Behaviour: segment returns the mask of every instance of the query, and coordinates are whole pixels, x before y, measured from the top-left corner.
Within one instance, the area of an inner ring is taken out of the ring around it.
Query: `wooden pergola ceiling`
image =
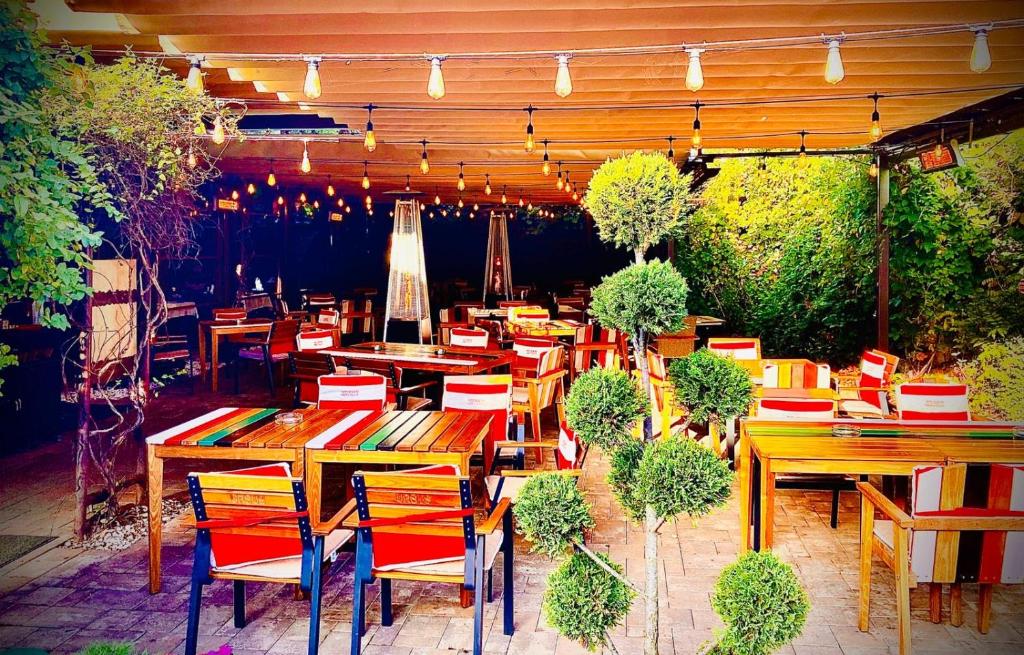
[[[106,49],[172,53],[165,65],[184,76],[188,68],[180,54],[232,53],[228,60],[208,56],[204,64],[206,90],[215,96],[245,100],[248,114],[317,114],[362,133],[368,103],[384,106],[372,113],[378,149],[367,154],[358,135],[308,144],[314,172],[305,176],[299,171],[302,143],[253,139],[224,145],[220,169],[255,180],[266,176],[272,158],[277,178],[286,185],[330,176],[341,192],[359,195],[364,160],[368,160],[373,193],[404,187],[407,174],[415,187],[454,200],[459,161],[465,161],[466,202],[483,201],[483,175],[488,172],[497,195],[505,184],[511,201],[521,192],[536,204],[566,199],[541,172],[542,141],[548,138],[551,163],[560,161],[582,190],[592,168],[607,157],[635,149],[667,149],[670,134],[679,160],[687,154],[693,116],[693,101],[711,104],[700,111],[705,150],[795,148],[804,129],[808,150],[867,145],[872,93],[918,96],[883,98],[879,107],[886,132],[924,123],[1024,84],[1024,28],[997,29],[990,34],[991,68],[982,74],[968,68],[974,38],[969,31],[875,41],[847,41],[841,46],[846,78],[834,87],[823,79],[826,46],[816,43],[801,47],[706,52],[702,59],[706,86],[696,95],[685,88],[686,56],[680,52],[576,57],[570,63],[574,92],[564,100],[554,94],[555,58],[447,60],[443,66],[447,95],[437,102],[426,95],[428,61],[325,61],[320,68],[323,95],[314,102],[303,95],[304,62],[244,59],[244,53],[311,55],[326,53],[437,54],[544,50],[569,53],[581,49],[823,35],[962,24],[978,25],[1024,18],[1021,2],[976,0],[939,1],[693,0],[378,0],[367,2],[256,0],[68,0],[71,18],[50,0],[38,3],[41,13],[54,15],[49,38]],[[533,104],[537,146],[533,155],[524,153],[525,107]],[[837,97],[841,100],[715,106],[723,102]],[[422,139],[429,141],[430,173],[423,177],[418,171]],[[75,15],[91,19],[77,30]]]

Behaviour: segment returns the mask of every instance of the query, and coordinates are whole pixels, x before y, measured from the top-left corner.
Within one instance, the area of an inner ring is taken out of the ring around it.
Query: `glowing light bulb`
[[[238,200],[239,196],[239,194],[237,190],[232,190],[231,194],[230,195],[232,200]]]
[[[685,81],[685,85],[687,89],[693,92],[699,91],[704,85],[704,79],[700,55],[705,50],[699,49],[685,49],[689,57]]]
[[[283,206],[285,202],[283,196],[278,196],[277,203],[279,206]]]
[[[254,184],[250,182],[247,187],[247,192],[250,196],[251,195],[255,194],[256,190],[256,189]]]
[[[372,198],[369,194],[365,198],[365,203],[369,208],[372,204]]]
[[[316,99],[320,97],[322,93],[321,81],[319,72],[320,58],[310,58],[308,61],[303,90],[306,97],[310,99]]]
[[[464,191],[466,187],[464,175],[463,170],[463,166],[462,162],[459,163],[460,169],[457,182],[457,188],[460,192]]]
[[[190,149],[187,159],[187,165],[191,168],[196,168],[198,164],[198,161],[195,154],[193,150]]]
[[[554,90],[558,96],[564,98],[569,96],[572,92],[573,88],[568,63],[571,55],[559,55],[555,58],[558,64],[556,75]]]
[[[479,204],[475,203],[474,202],[473,209],[475,211],[479,211]]]
[[[460,209],[464,207],[464,203],[461,197],[460,197],[458,201],[457,205]]]
[[[872,115],[870,134],[871,140],[877,140],[882,137],[883,132],[880,123],[879,113],[876,110]]]
[[[344,201],[342,198],[338,198],[337,204],[339,208],[344,207]]]
[[[524,149],[528,154],[533,152],[535,148],[534,131],[534,127],[532,123],[532,114],[534,110],[532,106],[527,108],[528,114],[528,124],[526,130],[526,136],[524,144]]]
[[[316,209],[319,209],[320,205],[319,201],[317,200],[316,199],[313,203],[313,207]]]
[[[299,197],[299,202],[301,203],[305,203],[307,202],[307,198],[306,193],[302,192]]]
[[[991,66],[991,57],[988,42],[988,29],[974,29],[975,38],[970,61],[970,69],[974,72],[978,73],[987,71]]]
[[[371,187],[370,179],[368,173],[367,162],[364,162],[364,175],[362,181],[362,189],[367,190]]]
[[[564,182],[563,180],[561,171],[559,169],[556,181],[556,188],[561,191],[564,187]]]
[[[699,118],[699,114],[701,103],[698,101],[695,105],[695,118],[693,124],[693,131],[691,139],[692,148],[699,149],[702,143],[701,128],[701,122]]]
[[[272,187],[277,185],[276,177],[274,172],[272,167],[268,174],[266,182],[267,182],[267,185]]]
[[[434,199],[435,205],[440,205],[441,201],[439,194],[436,194]]]
[[[533,209],[532,201],[527,204],[527,211],[532,211]]]
[[[475,218],[475,214],[474,212],[470,212],[469,217],[470,219],[474,219]]]
[[[427,88],[428,95],[433,99],[438,100],[444,97],[445,93],[445,85],[441,65],[442,58],[438,57],[433,57],[430,64],[431,66]]]
[[[486,195],[491,195],[492,193],[492,189],[489,180],[489,174],[485,174],[485,185],[484,190]]]
[[[507,196],[505,192],[503,191],[501,198],[501,203],[503,204],[507,204]]]
[[[329,179],[326,190],[326,193],[328,197],[334,197],[336,193],[336,191]]]
[[[368,107],[368,119],[366,125],[364,140],[364,148],[369,152],[373,152],[376,148],[376,142],[372,120],[372,114],[373,106],[371,103]]]
[[[843,80],[845,76],[845,71],[841,56],[840,49],[841,39],[829,39],[826,44],[828,49],[824,74],[826,82],[833,85],[837,84]]]
[[[201,57],[195,57],[191,59],[190,66],[186,81],[186,87],[194,93],[201,94],[204,90],[203,74],[201,68]]]
[[[521,195],[518,202],[519,207],[523,207],[525,206],[525,202]]]
[[[420,172],[425,175],[428,174],[430,169],[426,147],[426,140],[422,141],[423,148],[421,156],[420,168]]]
[[[311,165],[310,160],[308,154],[308,148],[306,142],[304,142],[304,148],[303,155],[300,167],[301,171],[306,174],[310,173],[311,169]]]
[[[407,192],[411,190],[410,177],[408,174],[404,190]]]
[[[226,139],[225,131],[221,117],[218,115],[214,121],[214,129],[212,135],[212,140],[215,144],[220,145],[224,143]]]
[[[345,206],[344,210],[346,214],[350,214],[351,212],[351,206]]]
[[[545,152],[545,158],[542,164],[542,172],[545,176],[549,176],[551,171],[550,163],[547,158],[547,154]]]
[[[574,190],[572,195],[572,199],[573,201],[577,201],[579,200],[579,196],[577,191]]]
[[[877,164],[873,161],[869,168],[868,173],[871,178],[876,178],[878,174],[878,168]]]

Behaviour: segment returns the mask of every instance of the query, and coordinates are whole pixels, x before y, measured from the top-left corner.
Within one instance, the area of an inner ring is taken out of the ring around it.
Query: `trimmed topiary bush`
[[[583,543],[583,530],[592,528],[594,523],[589,506],[576,483],[576,478],[555,473],[532,476],[522,488],[512,509],[519,532],[532,544],[532,550],[554,558],[564,555],[573,542]]]
[[[723,570],[718,580],[712,599],[712,607],[727,626],[710,652],[726,655],[768,655],[796,638],[802,632],[810,606],[807,595],[791,567],[777,558],[771,551],[749,551]]]
[[[685,436],[673,435],[646,445],[636,470],[633,495],[654,508],[659,519],[666,520],[683,513],[695,518],[708,514],[711,510],[724,504],[730,494],[733,475],[726,461],[721,459],[708,448]]]
[[[673,386],[676,402],[689,410],[688,420],[703,424],[712,422],[722,426],[725,420],[746,414],[753,397],[753,385],[748,371],[731,359],[715,354],[705,347],[685,357],[672,361],[668,369],[668,377]]]
[[[593,290],[590,311],[602,326],[622,331],[641,346],[646,347],[649,339],[664,333],[678,332],[682,328],[687,315],[686,304],[688,287],[684,279],[671,263],[655,260],[650,262],[634,264],[607,277]]]
[[[592,652],[607,644],[609,631],[623,622],[629,610],[634,594],[624,583],[604,570],[587,555],[577,551],[548,576],[547,587],[542,601],[546,620],[567,638],[577,641]],[[621,575],[623,569],[599,552],[596,556]]]
[[[632,438],[631,431],[646,414],[649,401],[635,380],[622,370],[593,368],[578,376],[565,399],[566,422],[573,431],[588,444],[597,445],[605,449],[611,449]]]

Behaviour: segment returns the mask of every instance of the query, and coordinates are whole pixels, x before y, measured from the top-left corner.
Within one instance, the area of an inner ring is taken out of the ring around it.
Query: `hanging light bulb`
[[[350,214],[351,212],[351,207],[350,205],[346,205],[344,208],[344,210],[346,214]]]
[[[441,203],[441,199],[437,190],[435,186],[435,196],[434,201],[435,205],[440,205]]]
[[[441,63],[444,57],[432,57],[430,63],[431,67],[428,80],[427,91],[429,96],[437,101],[445,96],[445,85],[441,68]]]
[[[369,152],[373,152],[376,148],[376,142],[372,120],[372,112],[375,107],[372,103],[367,106],[368,115],[364,138],[364,148]]]
[[[554,88],[556,95],[562,98],[568,97],[572,92],[573,88],[568,63],[572,55],[564,54],[556,56],[557,65],[557,69]]]
[[[533,209],[533,207],[532,202],[528,202],[527,207],[527,211],[532,211]]]
[[[220,145],[224,143],[226,139],[225,131],[221,117],[219,115],[214,118],[214,127],[212,135],[212,140],[215,144]]]
[[[273,160],[271,160],[270,165],[270,170],[268,174],[266,182],[268,186],[273,187],[277,184],[276,178],[273,167]]]
[[[670,159],[674,159],[675,154],[674,152],[673,145],[674,137],[670,135],[667,139],[669,145],[667,153],[667,157]]]
[[[407,192],[411,191],[410,177],[409,175],[405,176],[407,177],[405,186],[404,190]]]
[[[701,123],[699,117],[699,111],[702,104],[698,101],[694,104],[695,112],[695,118],[693,124],[693,131],[691,139],[692,148],[701,148],[702,141],[701,130]]]
[[[320,208],[320,204],[318,199],[313,202],[313,206],[315,209],[319,209]]]
[[[464,175],[463,170],[463,162],[459,162],[459,172],[457,184],[457,188],[460,192],[464,191],[466,187]]]
[[[943,154],[944,128],[944,126],[940,130],[940,135],[939,139],[934,147],[933,154],[936,159],[941,158]]]
[[[975,38],[970,61],[970,69],[974,72],[978,73],[987,71],[991,66],[991,57],[988,42],[988,35],[989,29],[985,28],[978,28],[971,30],[975,33]]]
[[[565,175],[565,179],[563,188],[567,195],[571,193],[571,183],[569,179],[569,172],[567,171]]]
[[[340,208],[345,206],[343,198],[340,198],[339,196],[337,203],[338,207]]]
[[[302,203],[306,203],[307,201],[307,197],[305,193],[301,191],[299,198],[299,202]]]
[[[575,186],[574,184],[574,189],[572,195],[572,199],[573,201],[577,201],[579,200],[579,196]]]
[[[871,96],[874,103],[874,108],[871,117],[871,123],[869,135],[873,141],[880,139],[883,133],[880,122],[880,115],[878,109],[878,101],[880,97],[876,92]]]
[[[460,194],[457,205],[460,209],[464,207],[464,202]]]
[[[239,196],[239,194],[237,190],[232,190],[231,195],[231,199],[234,200],[238,200]]]
[[[364,161],[364,175],[362,181],[362,189],[367,190],[371,187],[370,179],[368,175],[368,162]]]
[[[308,174],[311,170],[311,165],[308,154],[308,144],[304,139],[303,143],[304,147],[302,160],[301,163],[300,168],[302,172]]]
[[[503,204],[507,204],[507,196],[506,191],[507,185],[503,185],[503,189],[501,197],[501,203]]]
[[[422,152],[421,156],[420,169],[421,173],[425,175],[429,172],[430,168],[428,158],[426,146],[427,146],[427,140],[421,141],[422,145]]]
[[[544,150],[543,158],[542,163],[542,172],[544,176],[549,176],[551,170],[549,156],[548,151],[548,147],[549,139],[543,140]]]
[[[303,90],[306,97],[314,100],[320,97],[322,93],[321,81],[319,72],[320,58],[314,57],[307,59],[307,69],[304,82]]]
[[[535,148],[534,129],[532,122],[532,114],[534,109],[531,104],[527,109],[528,115],[528,124],[526,130],[526,136],[524,144],[524,149],[528,154],[533,152]]]
[[[365,198],[365,203],[369,208],[372,204],[372,196],[368,194]]]
[[[693,92],[699,91],[704,86],[704,80],[700,55],[705,51],[702,49],[687,49],[684,51],[688,54],[689,58],[685,81],[685,85],[687,89]]]
[[[332,184],[330,175],[328,175],[328,183],[326,189],[326,193],[328,197],[334,197],[335,193],[336,193],[335,189]]]
[[[187,165],[191,168],[196,168],[198,164],[197,158],[193,150],[190,147],[189,152],[187,159]]]
[[[254,184],[250,182],[247,186],[247,192],[250,196],[251,195],[255,194],[256,190],[255,186]]]
[[[800,134],[801,140],[798,155],[801,160],[806,159],[807,154],[806,150],[805,141],[806,131],[801,131]]]
[[[282,207],[285,203],[284,197],[279,195],[277,199],[277,204]]]
[[[186,81],[186,87],[195,94],[201,94],[204,90],[203,74],[201,68],[202,58],[197,56],[190,59],[190,66]]]
[[[491,195],[492,191],[492,190],[489,179],[489,174],[485,174],[485,185],[484,190],[486,195]]]
[[[474,202],[473,209],[475,211],[479,211],[479,204],[475,203]]]
[[[825,81],[833,85],[837,84],[843,80],[845,76],[845,72],[840,51],[840,45],[843,39],[839,37],[825,39],[825,43],[827,47],[827,55],[825,69]]]
[[[871,178],[876,178],[878,175],[878,167],[876,162],[873,160],[869,167],[868,173]]]
[[[562,190],[564,186],[564,182],[562,176],[561,167],[561,163],[559,160],[558,165],[558,169],[556,181],[556,187],[558,190]]]
[[[525,202],[522,196],[522,195],[519,196],[518,205],[519,207],[523,207],[525,206]]]

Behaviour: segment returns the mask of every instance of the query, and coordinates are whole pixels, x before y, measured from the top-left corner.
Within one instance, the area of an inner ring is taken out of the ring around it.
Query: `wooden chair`
[[[380,580],[381,624],[392,625],[392,580],[457,584],[472,592],[474,598],[473,635],[473,655],[482,655],[484,633],[483,598],[484,572],[491,573],[498,551],[503,552],[503,634],[513,635],[514,625],[513,527],[508,500],[500,501],[480,525],[475,520],[470,479],[453,466],[436,466],[397,473],[356,472],[352,477],[359,522],[357,527],[351,646],[351,655],[359,655],[365,628],[365,587],[376,579]]]
[[[311,329],[310,330],[300,331],[296,336],[296,345],[298,351],[303,352],[318,351],[331,348],[337,345],[335,329]]]
[[[878,350],[867,350],[862,355],[858,373],[852,377],[838,375],[834,376],[835,387],[840,396],[839,407],[841,412],[853,416],[875,418],[886,418],[890,413],[888,396],[892,388],[892,378],[896,371],[900,358]]]
[[[969,403],[969,388],[962,384],[907,383],[896,386],[897,409],[899,420],[972,421]]]
[[[488,348],[489,335],[488,331],[477,328],[463,328],[459,327],[450,329],[450,345],[454,347],[482,349]]]
[[[347,337],[354,338],[359,341],[373,340],[375,333],[375,316],[373,312],[373,306],[372,299],[366,298],[362,300],[342,300],[340,316],[340,339],[345,341]]]
[[[496,444],[508,440],[511,415],[512,375],[464,375],[462,376],[444,376],[441,411],[481,413],[491,417],[490,429],[483,446],[483,471],[490,471],[493,467]]]
[[[149,342],[149,353],[151,366],[154,370],[161,366],[184,366],[193,394],[195,389],[195,380],[192,369],[192,362],[194,358],[191,342],[187,336],[182,334],[153,334]]]
[[[318,388],[317,409],[331,409],[383,411],[388,403],[387,379],[381,375],[368,373],[358,374],[347,373],[323,375],[318,378]]]
[[[684,326],[679,332],[662,334],[655,338],[656,347],[659,354],[668,358],[679,358],[687,356],[694,352],[697,338],[696,329],[696,316],[687,316],[684,320]]]
[[[512,407],[519,423],[524,423],[525,414],[529,414],[532,434],[535,441],[540,441],[542,437],[540,415],[542,410],[555,405],[559,424],[565,420],[563,403],[564,391],[564,377],[567,372],[564,367],[564,359],[565,349],[561,346],[555,346],[550,348],[540,356],[535,375],[524,374],[523,368],[516,371],[513,378]]]
[[[587,371],[594,366],[603,368],[624,369],[628,371],[628,349],[625,335],[616,330],[603,328],[595,324],[588,324],[577,329],[575,343],[571,346],[572,354],[570,361],[570,379],[572,380],[581,372]]]
[[[196,521],[196,539],[186,635],[185,655],[196,655],[203,587],[217,580],[232,580],[234,587],[234,624],[237,629],[245,627],[245,582],[296,584],[311,596],[309,632],[307,652],[311,655],[318,653],[323,570],[331,566],[338,550],[353,537],[353,532],[339,527],[342,521],[354,509],[354,503],[349,504],[323,524],[312,527],[307,510],[307,502],[302,478],[292,478],[288,464],[280,463],[220,473],[193,473],[188,475],[188,486]]]
[[[512,307],[520,307],[525,306],[529,303],[525,300],[506,300],[498,302],[498,309],[506,309]]]
[[[673,388],[668,378],[665,357],[648,349],[647,354],[653,412],[653,422],[652,427],[656,434],[667,436],[671,433],[671,429],[685,421],[685,417],[673,400]]]
[[[496,455],[506,450],[513,453],[513,468],[498,470],[496,465],[503,458],[496,456],[489,472],[484,479],[490,501],[494,506],[502,499],[507,498],[514,504],[523,486],[531,477],[539,474],[555,472],[578,477],[582,472],[582,467],[588,448],[568,427],[566,423],[561,421],[558,441],[526,442],[524,426],[517,426],[517,439],[496,442]],[[527,448],[550,450],[554,453],[555,467],[554,471],[540,468],[527,469],[525,465],[525,452]]]
[[[316,319],[315,323],[316,327],[325,329],[338,328],[340,323],[340,314],[339,310],[333,307],[321,307],[316,314]]]
[[[296,408],[302,405],[314,405],[318,402],[319,392],[318,381],[321,376],[333,374],[337,371],[333,357],[329,355],[315,351],[303,351],[300,346],[299,352],[290,353],[289,364],[289,376],[294,382],[294,398],[293,403]]]
[[[471,327],[469,323],[458,320],[456,310],[452,308],[443,308],[439,310],[439,319],[436,336],[438,345],[450,345],[450,333],[453,328],[466,328]]]
[[[337,303],[335,296],[331,293],[321,293],[303,292],[302,295],[304,309],[311,312],[315,311],[322,307],[335,307]]]
[[[714,337],[708,339],[707,348],[716,354],[733,359],[750,372],[752,378],[756,385],[760,383],[762,375],[762,360],[760,339],[743,337],[738,338]]]
[[[969,466],[961,463],[942,466],[924,466],[915,468],[911,481],[911,507],[909,515],[867,481],[856,484],[862,495],[861,523],[859,629],[866,632],[869,627],[872,559],[875,554],[893,571],[896,579],[897,628],[900,655],[911,653],[911,618],[909,590],[924,582],[930,583],[930,619],[937,624],[941,619],[941,584],[950,584],[950,619],[954,626],[963,625],[962,582],[979,582],[978,631],[988,633],[991,617],[992,585],[997,583],[1016,584],[1024,582],[1024,464]],[[876,511],[885,518],[876,520]]]
[[[417,410],[427,408],[432,401],[425,397],[426,390],[436,385],[436,381],[430,380],[414,384],[404,384],[404,371],[391,361],[344,356],[342,362],[345,368],[350,371],[363,371],[384,376],[387,381],[387,398],[389,403],[394,403],[398,410]]]
[[[512,347],[515,357],[512,367],[514,374],[521,372],[530,376],[536,376],[541,357],[552,348],[561,346],[553,337],[537,337],[515,336]]]
[[[453,302],[453,308],[455,312],[454,320],[467,324],[470,324],[472,318],[469,313],[469,309],[481,309],[485,308],[485,304],[482,302],[461,300]]]
[[[216,308],[212,310],[212,314],[213,320],[224,321],[241,321],[248,317],[245,308],[232,307],[230,308]]]
[[[829,365],[786,361],[764,360],[762,382],[759,389],[760,395],[771,396],[780,390],[804,390],[809,397],[831,398],[831,371]],[[820,390],[824,393],[818,394],[811,390]]]
[[[295,347],[299,330],[299,320],[282,320],[273,322],[271,330],[261,336],[243,336],[232,342],[239,346],[235,364],[235,392],[238,393],[239,383],[239,365],[242,360],[260,361],[266,367],[268,384],[272,396],[275,392],[275,375],[274,366],[288,361],[289,354]]]

